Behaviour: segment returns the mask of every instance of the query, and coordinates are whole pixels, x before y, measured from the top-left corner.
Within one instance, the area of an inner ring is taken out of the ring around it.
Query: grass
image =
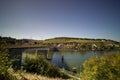
[[[60,77],[66,79],[71,78],[66,74],[62,73],[59,68],[55,65],[50,63],[44,58],[39,56],[40,57],[36,56],[35,56],[28,54],[25,59],[24,69],[28,72],[32,73],[36,73],[42,75],[50,77]]]
[[[86,39],[82,38],[84,39],[74,38],[55,38],[51,39],[48,39],[41,42],[45,44],[59,43],[97,43],[102,42],[102,39]],[[108,44],[109,43],[114,43],[114,41],[110,40],[106,40]]]
[[[39,75],[37,74],[29,73],[25,71],[15,71],[11,68],[8,69],[9,74],[10,74],[15,77],[16,77],[17,80],[61,80],[61,78],[51,78],[44,76]]]
[[[80,43],[84,43],[93,42],[92,40],[83,40],[71,39],[67,40],[69,39],[53,39],[49,40],[46,40],[42,42],[45,43],[73,43],[71,42]],[[99,42],[100,41],[95,41],[95,42]]]

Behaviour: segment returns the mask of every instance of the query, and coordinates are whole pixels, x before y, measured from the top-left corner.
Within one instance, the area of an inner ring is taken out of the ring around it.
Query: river
[[[78,51],[70,50],[64,51],[66,50],[54,51],[45,51],[39,50],[37,47],[37,51],[34,47],[34,49],[27,49],[21,50],[21,59],[22,63],[24,63],[24,59],[26,54],[36,55],[37,52],[37,55],[43,56],[49,59],[49,60],[52,64],[56,64],[59,68],[63,68],[69,71],[72,71],[73,66],[74,67],[77,69],[77,73],[81,73],[80,72],[82,69],[82,64],[88,59],[92,57],[97,57],[105,55],[109,53],[115,52],[117,53],[119,52],[120,54],[120,50],[104,51]],[[14,52],[17,54],[18,51],[20,54],[20,51],[15,49],[11,52],[13,53]]]

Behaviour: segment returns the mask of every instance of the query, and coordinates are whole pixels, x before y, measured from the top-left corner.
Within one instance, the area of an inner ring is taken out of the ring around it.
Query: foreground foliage
[[[84,69],[80,74],[81,79],[84,80],[120,80],[120,53],[113,53],[109,54],[103,57],[91,58],[84,63],[83,65]]]
[[[13,68],[9,68],[8,70],[9,74],[10,74],[16,78],[16,79],[17,80],[62,80],[59,78],[48,78],[50,77],[43,76],[36,74],[26,72],[22,70],[17,70],[16,72]],[[15,80],[15,79],[9,79],[11,80]]]
[[[15,80],[15,78],[11,75],[9,74],[7,70],[10,66],[12,62],[9,58],[8,51],[6,48],[6,42],[4,40],[0,39],[0,80]]]
[[[35,73],[50,77],[56,77],[69,78],[66,74],[60,72],[60,70],[56,67],[58,66],[49,63],[45,58],[36,56],[34,57],[30,57],[32,56],[27,55],[25,59],[25,62],[24,67],[26,71],[27,69],[27,72]]]

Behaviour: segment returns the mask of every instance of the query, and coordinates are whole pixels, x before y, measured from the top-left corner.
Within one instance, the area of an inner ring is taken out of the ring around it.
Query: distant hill
[[[115,40],[105,39],[97,39],[81,38],[65,37],[57,37],[49,39],[44,40],[40,40],[24,39],[17,39],[9,37],[0,37],[0,39],[2,39],[7,42],[8,47],[12,46],[16,47],[14,46],[47,46],[63,49],[72,49],[87,50],[92,50],[90,49],[95,50],[99,50],[110,49],[108,50],[113,49],[120,49],[120,42],[114,41]]]
[[[36,41],[39,42],[39,41],[43,41],[44,43],[48,43],[46,42],[50,43],[51,42],[55,43],[59,42],[57,43],[61,42],[59,43],[64,42],[62,43],[71,42],[102,42],[106,41],[109,42],[120,43],[120,42],[114,41],[115,40],[105,39],[95,39],[85,38],[81,38],[67,37],[57,37],[49,39],[44,40],[40,40],[26,39],[18,39],[10,37],[1,37],[0,35],[0,39],[2,39],[9,43],[22,42]]]
[[[10,37],[1,37],[0,35],[0,40],[2,40],[7,41],[5,42],[9,45],[13,45],[26,43],[34,41],[35,41],[37,40],[27,39],[18,39]]]
[[[75,43],[73,42],[78,43],[90,43],[93,42],[91,43],[100,42],[105,42],[116,43],[120,43],[118,42],[113,40],[107,39],[94,39],[84,38],[80,38],[66,37],[54,37],[56,38],[47,39],[42,42],[47,43],[73,43],[71,42]]]

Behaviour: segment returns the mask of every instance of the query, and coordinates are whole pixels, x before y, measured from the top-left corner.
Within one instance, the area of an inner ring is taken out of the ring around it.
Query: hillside
[[[47,39],[42,42],[47,43],[73,43],[71,42],[76,43],[89,43],[94,42],[92,43],[97,42],[102,42],[106,41],[110,43],[119,43],[119,42],[111,40],[103,39],[95,39],[83,38],[79,38],[65,37],[55,37],[57,38]]]
[[[17,39],[9,37],[0,37],[0,39],[2,39],[7,42],[7,45],[10,46],[49,46],[53,48],[54,47],[60,49],[70,49],[85,50],[103,50],[108,49],[106,50],[116,49],[120,49],[120,42],[114,41],[115,40],[103,39],[97,39],[81,38],[65,37],[58,37],[44,40],[40,40],[24,39]]]

